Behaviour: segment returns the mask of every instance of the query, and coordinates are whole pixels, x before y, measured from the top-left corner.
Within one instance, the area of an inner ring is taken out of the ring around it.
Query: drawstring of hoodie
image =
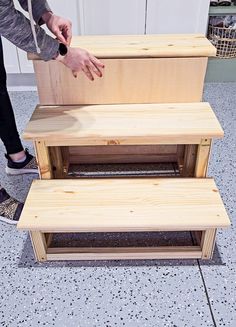
[[[28,4],[28,9],[30,20],[31,28],[35,44],[37,53],[40,54],[41,52],[41,51],[38,45],[36,32],[33,16],[32,9],[32,5],[31,0],[27,0]]]

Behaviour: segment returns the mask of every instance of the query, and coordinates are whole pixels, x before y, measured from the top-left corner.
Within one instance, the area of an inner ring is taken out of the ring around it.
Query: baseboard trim
[[[35,76],[34,74],[28,74],[30,73],[26,74],[8,74],[7,77],[7,82],[8,90],[11,91],[35,91],[37,90]]]

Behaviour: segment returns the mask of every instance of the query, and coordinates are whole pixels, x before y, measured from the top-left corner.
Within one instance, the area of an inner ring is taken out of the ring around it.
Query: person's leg
[[[18,158],[11,158],[18,160],[24,156],[24,150],[20,140],[16,125],[15,119],[10,99],[7,91],[6,82],[6,73],[4,65],[3,56],[3,52],[1,38],[0,39],[0,137],[2,140],[6,149],[7,154],[10,155],[18,154]]]
[[[3,142],[7,152],[6,157],[8,160],[6,171],[7,173],[12,175],[30,173],[38,173],[37,163],[34,157],[24,150],[17,130],[14,114],[10,99],[7,91],[6,80],[6,73],[4,65],[3,52],[1,37],[0,38],[0,137]]]
[[[0,221],[5,222],[9,224],[16,224],[18,221],[21,214],[23,208],[23,204],[9,195],[4,188],[1,187],[1,184],[0,187]]]

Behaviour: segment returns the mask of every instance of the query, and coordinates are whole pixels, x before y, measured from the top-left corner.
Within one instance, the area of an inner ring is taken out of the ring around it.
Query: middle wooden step
[[[185,103],[183,104],[136,104],[114,105],[88,105],[66,106],[37,106],[23,135],[24,139],[34,141],[41,171],[42,177],[50,178],[50,165],[54,167],[54,171],[66,163],[101,163],[114,162],[119,163],[126,162],[177,162],[181,167],[183,163],[186,176],[192,176],[195,169],[195,161],[199,162],[200,171],[206,169],[202,166],[207,165],[212,138],[223,137],[223,131],[213,111],[208,103]],[[65,177],[59,172],[58,178]],[[199,177],[205,177],[200,173]]]

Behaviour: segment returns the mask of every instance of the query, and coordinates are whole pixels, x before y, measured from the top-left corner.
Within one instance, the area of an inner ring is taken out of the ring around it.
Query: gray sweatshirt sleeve
[[[30,22],[23,14],[15,9],[14,5],[13,0],[0,0],[0,34],[6,38],[15,45],[25,51],[31,53],[37,53],[35,44],[31,29]],[[51,59],[56,56],[59,46],[59,42],[46,34],[44,30],[38,26],[36,26],[36,32],[38,44],[41,50],[40,57],[46,61]],[[38,7],[38,12],[35,8],[35,17],[36,21],[42,7]],[[33,0],[34,6],[42,0]],[[24,1],[21,1],[24,7]]]
[[[52,11],[47,1],[45,0],[32,0],[32,8],[34,20],[37,23],[35,24],[41,25],[44,23],[42,19],[41,18],[44,13],[50,11]],[[27,0],[18,0],[22,8],[26,11],[28,11],[28,7]]]

